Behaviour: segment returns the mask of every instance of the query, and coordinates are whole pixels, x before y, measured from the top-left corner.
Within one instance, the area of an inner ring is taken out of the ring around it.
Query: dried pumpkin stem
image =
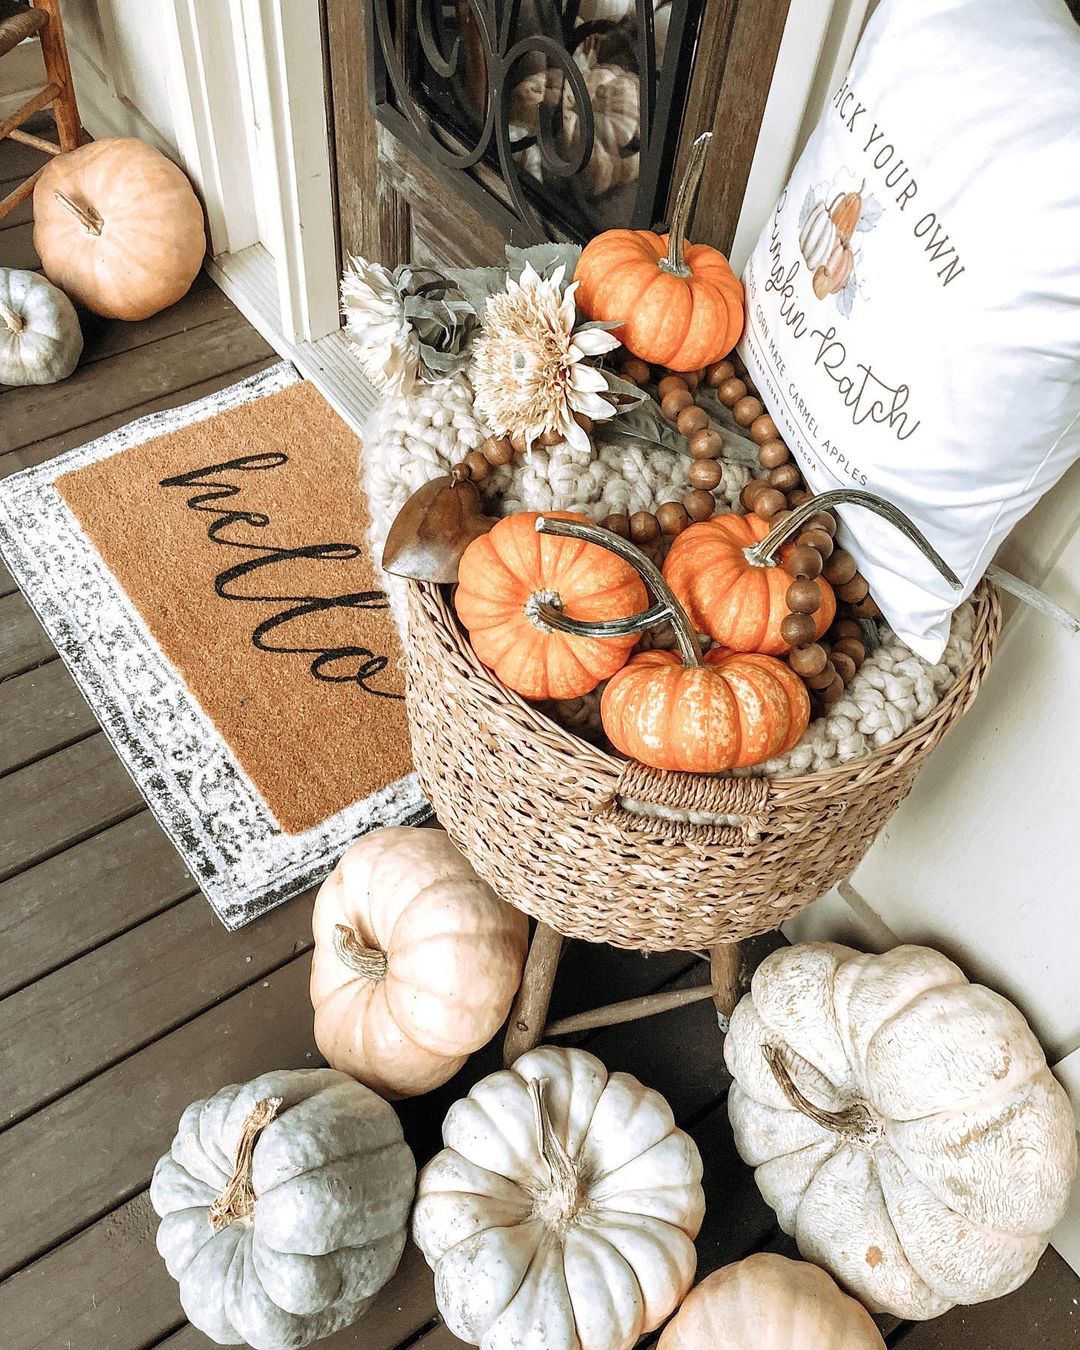
[[[530,617],[535,624],[538,620],[552,630],[578,636],[597,638],[623,637],[642,632],[664,621],[672,623],[684,666],[699,666],[703,664],[697,637],[686,613],[654,563],[638,548],[620,535],[594,525],[540,516],[534,526],[538,533],[575,539],[601,547],[631,564],[654,595],[656,603],[640,614],[612,620],[592,621],[575,620],[565,615],[560,608],[532,597]]]
[[[713,132],[704,132],[694,141],[677,196],[669,232],[667,257],[659,262],[659,267],[666,272],[681,277],[691,276],[691,270],[685,260],[685,235],[702,176],[706,157]]]
[[[783,1093],[794,1108],[823,1127],[841,1134],[855,1142],[867,1143],[877,1138],[879,1131],[873,1116],[867,1107],[857,1103],[838,1112],[826,1110],[811,1102],[796,1085],[783,1059],[781,1051],[773,1045],[762,1045],[762,1053]]]
[[[388,968],[387,957],[381,949],[367,946],[355,929],[347,925],[337,924],[334,929],[333,938],[334,951],[340,961],[361,977],[372,982],[382,981],[386,976]]]
[[[89,233],[98,236],[102,233],[104,221],[100,215],[93,207],[83,206],[75,202],[57,189],[54,193],[55,198],[78,218],[80,222]]]
[[[237,1146],[233,1175],[209,1208],[209,1223],[213,1232],[217,1233],[234,1222],[248,1218],[254,1210],[256,1201],[251,1174],[251,1167],[255,1145],[261,1131],[275,1119],[283,1099],[278,1096],[259,1100],[244,1120]]]
[[[582,1199],[580,1180],[576,1168],[565,1147],[554,1132],[544,1095],[547,1079],[529,1079],[528,1089],[533,1108],[538,1149],[548,1169],[549,1185],[539,1190],[535,1197],[537,1212],[551,1227],[560,1230],[565,1228],[580,1208]]]
[[[783,543],[796,534],[810,518],[822,511],[840,504],[853,504],[869,510],[886,520],[914,544],[956,591],[964,587],[960,579],[909,517],[890,502],[874,494],[857,489],[841,488],[820,494],[799,505],[758,543],[744,549],[744,555],[750,564],[757,567],[773,567],[777,565],[777,551]]]
[[[0,317],[13,335],[21,333],[26,327],[25,319],[14,311],[4,303],[0,301]]]

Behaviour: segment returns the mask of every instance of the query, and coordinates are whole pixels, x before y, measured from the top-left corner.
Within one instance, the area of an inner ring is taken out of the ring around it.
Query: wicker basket
[[[479,663],[455,618],[447,588],[410,582],[407,705],[418,778],[445,828],[479,873],[506,899],[564,935],[645,951],[706,948],[771,930],[851,873],[905,795],[926,756],[972,701],[989,664],[1001,619],[996,592],[984,581],[974,596],[976,615],[972,659],[930,715],[900,738],[861,759],[817,774],[776,780],[657,772],[617,757],[577,738],[503,686]],[[695,817],[700,823],[640,813],[640,803]]]

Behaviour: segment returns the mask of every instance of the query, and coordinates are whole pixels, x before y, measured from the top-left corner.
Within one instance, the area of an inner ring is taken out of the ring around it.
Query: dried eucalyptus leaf
[[[509,273],[515,280],[519,278],[526,265],[530,264],[541,277],[548,277],[560,266],[564,267],[563,290],[571,282],[581,251],[581,245],[552,242],[521,248],[511,245],[506,246]]]
[[[506,271],[500,268],[479,268],[475,269],[451,269],[449,275],[456,287],[463,297],[472,307],[477,315],[482,317],[487,300],[491,296],[504,290],[506,285]]]
[[[622,379],[609,370],[602,368],[601,372],[604,376],[608,389],[608,393],[613,396],[613,400],[620,409],[621,416],[622,410],[636,408],[647,400],[651,402],[647,393],[638,386]]]

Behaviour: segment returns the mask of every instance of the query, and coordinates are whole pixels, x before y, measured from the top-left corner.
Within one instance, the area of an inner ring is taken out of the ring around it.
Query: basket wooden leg
[[[511,1012],[504,1044],[504,1062],[508,1067],[520,1056],[540,1043],[544,1035],[547,1014],[563,942],[563,936],[544,923],[538,923],[531,944],[520,987]]]
[[[740,944],[736,942],[714,946],[710,951],[711,978],[714,1002],[720,1019],[721,1029],[726,1032],[731,1015],[742,994],[743,970],[743,956]]]

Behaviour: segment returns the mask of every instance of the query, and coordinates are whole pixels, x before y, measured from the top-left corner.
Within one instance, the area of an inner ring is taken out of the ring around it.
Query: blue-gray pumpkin
[[[0,268],[0,385],[19,386],[49,384],[66,378],[76,367],[83,345],[79,321],[72,303],[63,292],[42,276],[26,270]]]

